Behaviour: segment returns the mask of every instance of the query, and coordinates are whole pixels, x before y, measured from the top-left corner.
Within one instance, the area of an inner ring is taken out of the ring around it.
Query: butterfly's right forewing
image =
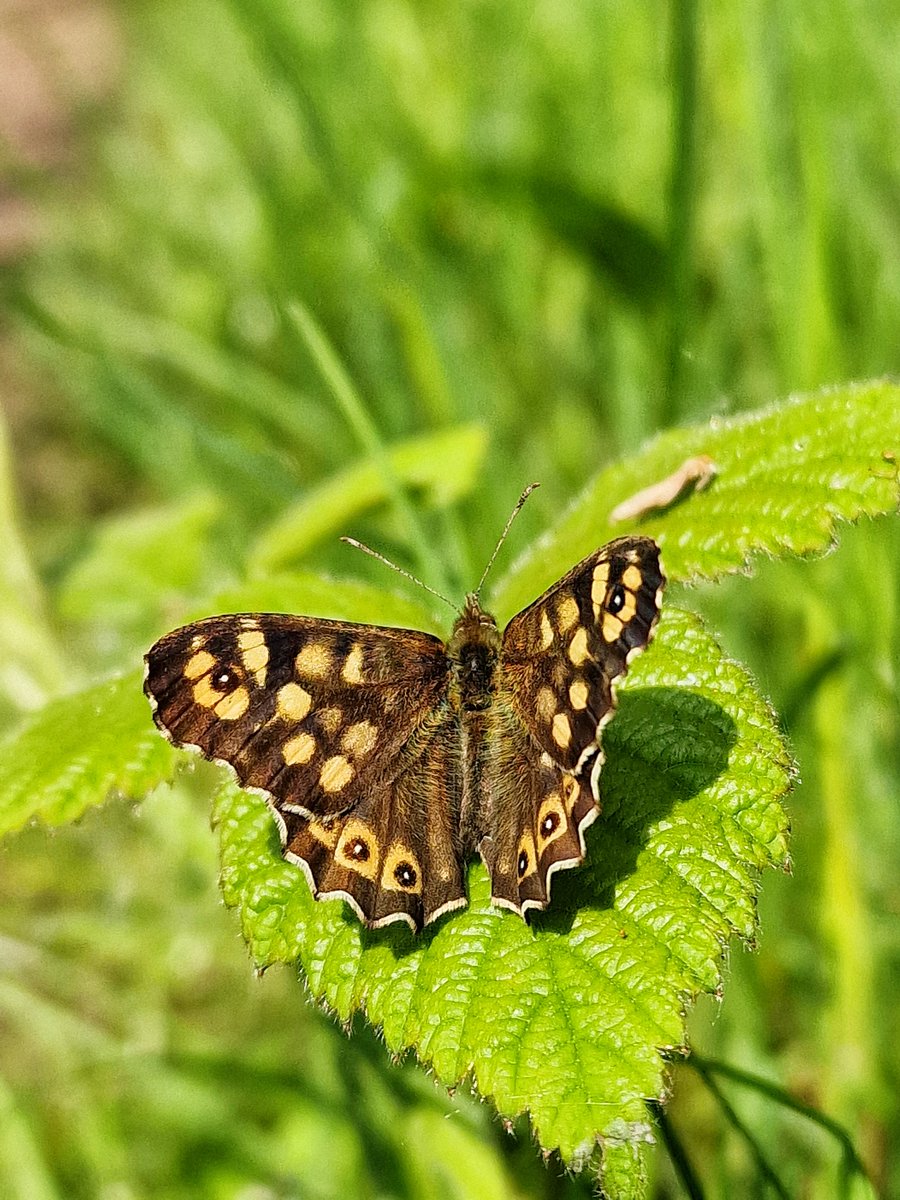
[[[658,618],[664,580],[657,543],[647,537],[632,537],[615,540],[582,561],[541,597],[511,620],[502,637],[502,677],[516,711],[541,749],[564,770],[581,773],[599,745],[599,734],[615,707],[614,683],[626,672],[630,660],[647,646]]]
[[[584,831],[599,813],[598,778],[603,759],[599,738],[615,707],[614,684],[649,641],[658,616],[663,579],[656,542],[646,538],[622,538],[597,550],[510,622],[503,634],[495,726],[498,745],[494,757],[502,765],[493,782],[494,803],[481,851],[491,875],[493,902],[524,914],[530,908],[544,908],[549,901],[551,878],[555,870],[578,865],[585,855]]]

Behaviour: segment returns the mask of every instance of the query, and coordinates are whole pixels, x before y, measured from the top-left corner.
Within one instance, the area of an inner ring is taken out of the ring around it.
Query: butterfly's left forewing
[[[286,857],[304,868],[315,895],[344,897],[367,924],[379,925],[403,919],[416,928],[465,900],[458,840],[458,728],[446,703],[448,663],[442,642],[426,633],[276,614],[241,614],[209,618],[167,634],[148,652],[146,685],[157,725],[172,741],[232,767],[242,785],[263,792],[275,811]],[[426,783],[441,780],[439,804]]]

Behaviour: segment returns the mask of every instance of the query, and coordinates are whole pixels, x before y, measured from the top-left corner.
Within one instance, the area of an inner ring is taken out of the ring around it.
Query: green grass
[[[261,589],[283,567],[400,587],[331,534],[349,531],[457,597],[474,585],[521,487],[542,481],[515,526],[507,563],[547,528],[593,475],[664,428],[757,407],[798,390],[899,371],[900,279],[896,118],[899,4],[745,7],[560,5],[424,6],[396,0],[338,5],[204,0],[118,6],[127,64],[105,103],[75,106],[72,166],[38,177],[4,153],[41,216],[42,239],[4,272],[0,301],[19,391],[8,407],[0,537],[0,717],[9,728],[24,711],[114,670],[133,671],[147,643],[207,595],[241,590],[248,560]],[[0,870],[0,1187],[15,1197],[589,1196],[592,1182],[543,1164],[523,1123],[511,1135],[463,1089],[450,1099],[409,1062],[397,1068],[363,1027],[348,1041],[279,966],[255,981],[234,921],[217,900],[215,847],[207,826],[212,777],[202,770],[135,807],[114,799],[52,835],[33,828],[4,840]],[[837,552],[813,562],[764,562],[753,575],[681,590],[676,603],[702,612],[728,653],[749,666],[781,715],[802,779],[791,799],[793,874],[764,878],[757,951],[732,946],[723,1001],[703,1001],[691,1018],[691,1042],[707,1059],[765,1078],[845,1129],[882,1194],[900,1194],[900,1005],[898,597],[900,541],[896,520],[846,531]],[[841,1195],[841,1146],[827,1129],[724,1073],[713,1078],[745,1129],[689,1063],[677,1066],[660,1149],[649,1158],[651,1196],[684,1196],[691,1176],[705,1197],[778,1195],[759,1180],[767,1162],[790,1195]]]

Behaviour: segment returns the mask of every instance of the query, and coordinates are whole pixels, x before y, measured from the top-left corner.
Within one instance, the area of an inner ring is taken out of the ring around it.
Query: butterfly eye
[[[415,886],[417,881],[417,873],[414,867],[408,862],[401,862],[396,867],[394,871],[395,880],[404,888],[411,888]]]
[[[526,850],[521,850],[518,860],[518,874],[520,878],[524,876],[528,868],[529,862],[529,858]]]
[[[615,615],[624,607],[625,601],[625,592],[622,584],[616,584],[611,592],[608,607],[609,612]]]

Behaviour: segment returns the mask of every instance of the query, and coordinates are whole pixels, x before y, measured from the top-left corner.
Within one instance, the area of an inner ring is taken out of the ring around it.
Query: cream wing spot
[[[312,698],[308,692],[297,683],[289,682],[279,689],[276,698],[276,711],[277,715],[287,720],[298,721],[303,720],[308,714],[312,705]]]
[[[312,642],[301,649],[297,655],[295,662],[297,673],[302,676],[317,678],[326,677],[333,669],[333,654],[326,644],[318,642]]]
[[[568,717],[565,713],[559,712],[554,717],[552,723],[551,731],[553,739],[560,748],[565,749],[570,745],[571,739],[571,725]]]
[[[211,670],[216,661],[215,657],[206,650],[200,649],[195,652],[187,662],[183,672],[186,678],[194,680],[199,678]]]
[[[334,825],[326,825],[320,822],[313,820],[309,820],[307,828],[311,835],[318,841],[325,845],[330,849],[334,849],[337,842],[338,834],[338,828]]]
[[[577,602],[572,596],[565,596],[559,603],[557,609],[557,619],[558,627],[561,633],[565,633],[577,623],[579,618],[579,610]]]
[[[323,765],[319,777],[319,784],[324,791],[332,793],[341,791],[355,776],[355,770],[346,757],[338,755],[327,759]]]
[[[580,791],[580,784],[578,779],[574,776],[570,774],[563,775],[563,797],[567,811],[571,811],[574,807]]]
[[[334,736],[343,723],[344,717],[342,710],[334,706],[330,706],[317,710],[316,715],[322,727],[329,736]]]
[[[590,656],[588,648],[588,642],[587,631],[582,625],[576,631],[571,641],[568,653],[570,661],[576,666],[580,666],[587,661]]]
[[[231,693],[220,700],[215,705],[213,710],[220,719],[228,721],[237,720],[245,714],[250,705],[250,696],[246,687],[238,687]]]
[[[605,641],[610,642],[615,641],[621,633],[624,626],[622,620],[617,616],[609,612],[604,615],[602,626],[602,633]]]
[[[192,690],[193,700],[204,708],[214,708],[224,697],[225,693],[214,688],[208,676],[204,676],[195,683]]]
[[[595,620],[598,618],[604,602],[609,575],[609,563],[604,561],[597,564],[593,572],[591,596]]]
[[[540,617],[540,639],[541,649],[545,650],[549,649],[552,644],[554,636],[553,629],[548,615],[545,609],[542,609]]]
[[[301,733],[285,741],[282,750],[282,757],[286,765],[302,765],[310,761],[316,751],[316,743],[314,737],[307,733]]]
[[[363,651],[362,646],[357,643],[352,646],[347,656],[340,675],[346,683],[357,684],[362,683]]]
[[[378,740],[378,732],[376,726],[365,720],[350,725],[343,734],[341,740],[341,747],[344,752],[358,757],[362,757],[370,753]]]
[[[638,590],[642,582],[642,574],[639,568],[633,564],[627,567],[622,576],[622,581],[625,587],[634,592]]]
[[[582,711],[587,707],[589,692],[586,682],[580,678],[576,678],[569,687],[569,697],[572,707],[577,711]]]
[[[631,621],[635,615],[636,611],[636,597],[633,592],[626,591],[624,604],[618,615],[624,624]]]
[[[551,688],[545,686],[539,689],[536,699],[536,705],[538,713],[544,720],[550,721],[558,706],[556,696]]]
[[[238,645],[241,655],[241,661],[248,674],[252,675],[258,687],[265,687],[267,669],[269,660],[269,652],[264,635],[260,628],[248,628],[238,636]]]

